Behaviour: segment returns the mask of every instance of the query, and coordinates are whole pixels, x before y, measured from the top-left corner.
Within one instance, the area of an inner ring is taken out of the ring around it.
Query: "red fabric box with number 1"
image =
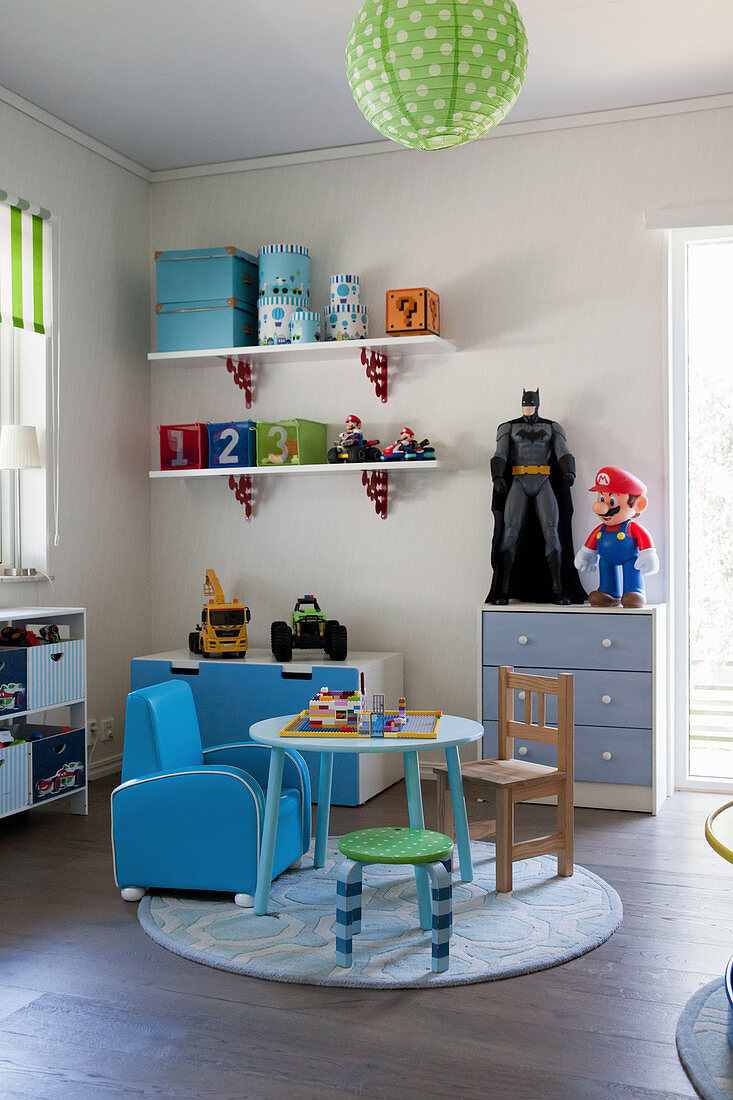
[[[178,425],[163,425],[159,427],[160,439],[160,470],[178,470],[208,468],[208,433],[206,424],[193,423]]]

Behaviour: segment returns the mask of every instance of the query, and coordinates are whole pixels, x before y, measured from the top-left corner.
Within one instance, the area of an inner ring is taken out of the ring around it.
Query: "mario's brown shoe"
[[[598,590],[591,592],[588,596],[588,601],[591,606],[604,608],[620,606],[620,599],[610,596],[608,593]]]
[[[624,593],[621,599],[621,605],[625,608],[643,608],[647,602],[644,594],[639,592],[627,592],[629,593]]]

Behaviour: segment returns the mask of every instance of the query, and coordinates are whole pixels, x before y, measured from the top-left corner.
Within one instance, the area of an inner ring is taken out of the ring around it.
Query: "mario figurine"
[[[595,528],[575,557],[576,568],[581,572],[589,572],[598,567],[600,576],[598,589],[588,594],[589,603],[596,607],[643,608],[646,601],[643,574],[655,574],[659,569],[659,560],[648,531],[635,520],[647,507],[647,489],[643,482],[626,471],[615,467],[605,467],[597,472],[594,486],[589,490],[598,494],[591,508],[603,522]]]
[[[416,454],[418,445],[413,431],[408,426],[404,426],[400,429],[399,440],[394,444],[394,449],[403,451],[406,454]]]
[[[363,443],[362,426],[362,422],[360,418],[354,414],[349,414],[346,418],[345,424],[346,430],[339,434],[339,442],[344,446],[359,446]]]

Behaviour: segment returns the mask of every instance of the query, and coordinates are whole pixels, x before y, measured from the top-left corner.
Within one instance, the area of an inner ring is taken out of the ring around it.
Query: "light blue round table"
[[[444,751],[448,772],[462,881],[472,881],[473,873],[468,826],[458,751],[458,746],[476,742],[483,736],[483,726],[475,721],[444,714],[440,721],[436,738],[312,737],[279,737],[280,731],[296,716],[290,715],[264,720],[249,727],[252,741],[272,747],[254,911],[258,915],[266,914],[269,900],[285,750],[289,749],[321,753],[314,865],[321,868],[325,863],[329,824],[334,753],[374,753],[397,752],[403,753],[410,827],[425,828],[418,760],[418,752],[439,749]],[[432,922],[428,874],[424,867],[416,865],[416,875],[421,927],[429,928]]]

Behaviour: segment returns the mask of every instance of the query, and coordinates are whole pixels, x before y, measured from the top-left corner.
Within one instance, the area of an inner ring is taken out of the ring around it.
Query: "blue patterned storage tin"
[[[301,309],[308,306],[310,291],[310,255],[307,246],[292,244],[272,244],[263,246],[259,250],[259,298],[283,296],[298,298]]]
[[[337,274],[330,277],[331,299],[331,304],[336,305],[341,304],[356,305],[360,305],[360,277],[357,275],[341,275]]]
[[[213,301],[202,300],[187,302],[160,303],[155,307],[158,316],[157,329],[158,351],[162,352],[241,347],[254,345],[257,341],[257,317],[255,307],[246,305],[240,301],[232,298]]]
[[[325,326],[325,337],[326,341],[366,339],[368,333],[368,310],[366,306],[356,305],[339,305],[327,305],[324,310]]]
[[[17,811],[29,805],[28,776],[28,747],[26,743],[4,747],[0,746],[0,817]]]
[[[34,804],[46,801],[74,790],[83,789],[86,784],[86,765],[85,732],[83,728],[60,732],[61,726],[34,726],[28,728],[44,733],[43,739],[31,741],[31,774],[32,784],[31,797]]]
[[[164,251],[156,253],[156,302],[161,303],[175,303],[234,298],[254,309],[257,301],[259,285],[257,258],[232,246],[180,251]]]
[[[84,641],[80,639],[28,648],[28,705],[26,709],[32,710],[50,707],[74,700],[81,700],[85,695],[86,678],[84,652]]]
[[[317,311],[297,310],[292,314],[290,322],[290,330],[291,342],[295,343],[300,342],[307,343],[320,341],[320,315]]]
[[[0,647],[0,717],[30,709],[27,699],[27,660],[28,648]]]
[[[258,304],[258,344],[263,345],[286,344],[290,342],[290,324],[292,315],[303,307],[301,298],[285,296],[261,297]]]
[[[207,425],[209,444],[209,468],[223,468],[256,465],[256,430],[254,421],[248,420],[239,422],[211,423]]]

